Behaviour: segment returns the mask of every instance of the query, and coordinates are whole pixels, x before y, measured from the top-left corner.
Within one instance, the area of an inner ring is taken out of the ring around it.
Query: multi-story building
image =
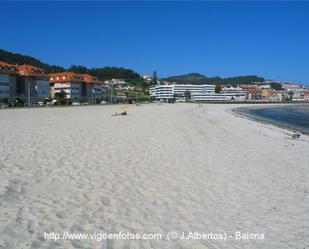
[[[238,87],[228,86],[224,86],[221,90],[220,94],[226,97],[226,101],[227,100],[233,101],[231,100],[238,101],[244,101],[245,99],[245,93],[243,89],[237,86]]]
[[[71,99],[73,100],[81,97],[83,91],[86,92],[85,86],[82,90],[84,79],[81,75],[73,73],[74,72],[62,72],[60,73],[55,73],[49,74],[49,80],[51,88],[52,96],[53,97],[55,97],[55,94],[64,91],[67,99]]]
[[[289,91],[293,91],[303,89],[304,87],[304,85],[302,84],[284,83],[283,82],[282,86],[285,90]]]
[[[28,101],[28,105],[30,105],[35,102],[43,100],[49,97],[50,93],[50,89],[47,72],[43,69],[29,65],[22,65],[17,67],[19,71],[20,76],[18,78],[17,83],[17,87],[16,91],[18,96],[26,96]]]
[[[49,80],[52,90],[52,97],[54,97],[56,93],[60,93],[61,91],[65,92],[67,99],[73,100],[78,100],[82,98],[85,98],[91,102],[97,99],[101,98],[102,94],[101,86],[101,82],[95,77],[87,74],[78,74],[71,72],[63,72],[59,73],[55,73],[51,74]]]
[[[262,91],[258,86],[254,85],[240,85],[240,89],[241,87],[245,93],[245,98],[248,100],[260,100],[261,98]]]
[[[292,97],[292,101],[305,101],[305,93],[304,95],[305,90],[304,89],[300,89],[298,90],[292,90],[288,92],[290,92]]]
[[[190,96],[191,101],[244,101],[245,99],[244,93],[241,88],[226,88],[220,93],[215,93],[215,85],[203,85],[181,84],[173,84],[171,85],[156,85],[149,88],[149,92],[151,97],[158,100],[170,101],[173,100],[184,100]]]
[[[214,85],[202,85],[180,84],[173,84],[171,85],[156,85],[149,88],[149,90],[150,96],[156,99],[163,100],[185,99],[186,98],[188,93],[189,93],[191,99],[198,98],[202,97],[211,93],[214,93]]]
[[[285,100],[289,99],[288,98],[288,94],[287,91],[283,90],[276,90],[272,89],[271,94],[268,98],[270,101],[279,102]]]
[[[261,90],[261,98],[264,99],[264,100],[269,98],[272,94],[273,89],[271,88],[264,88],[262,89]]]
[[[0,61],[0,98],[11,98],[16,97],[16,90],[17,78],[19,74],[19,72],[16,66],[15,65],[11,65]]]
[[[309,91],[304,91],[304,101],[309,101]]]
[[[86,85],[86,98],[91,100],[92,103],[95,99],[100,99],[102,96],[102,82],[98,80],[98,78],[94,76],[87,74],[83,74],[80,76],[82,76]]]
[[[174,90],[173,85],[157,85],[149,87],[149,91],[150,97],[151,97],[158,100],[172,100],[175,98],[174,94]]]

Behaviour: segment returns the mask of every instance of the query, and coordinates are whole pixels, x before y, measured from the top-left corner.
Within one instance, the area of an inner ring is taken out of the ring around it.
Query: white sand
[[[111,117],[117,107],[108,106],[6,110],[0,110],[0,248],[126,248],[223,248],[309,248],[309,138],[304,136],[297,140],[290,139],[291,132],[238,117],[230,112],[231,105],[206,105],[201,108],[193,104],[153,104],[139,107],[129,106],[129,116]],[[117,233],[121,232],[142,233],[161,233],[165,235],[168,231],[214,233],[225,232],[232,235],[236,231],[265,234],[265,240],[173,240],[111,240],[106,243],[92,240],[44,240],[44,232]]]

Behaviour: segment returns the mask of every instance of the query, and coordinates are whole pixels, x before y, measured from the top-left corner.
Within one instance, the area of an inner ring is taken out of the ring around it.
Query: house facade
[[[84,84],[86,85],[86,92],[85,94],[87,99],[91,100],[91,101],[93,104],[96,99],[100,99],[102,96],[102,83],[97,77],[87,74],[81,74],[84,80]]]
[[[60,72],[62,73],[57,73],[49,74],[49,81],[53,99],[55,96],[55,94],[59,93],[64,90],[67,99],[71,99],[72,100],[80,98],[82,95],[83,90],[85,91],[85,89],[83,89],[83,84],[84,80],[79,74],[76,74],[72,72]]]
[[[27,97],[28,101],[28,105],[29,105],[38,101],[42,101],[50,96],[50,88],[48,78],[48,73],[43,69],[29,65],[22,65],[17,67],[19,71],[19,75],[17,82],[17,87],[16,91],[18,96],[23,96]]]
[[[52,97],[55,97],[55,94],[64,91],[66,95],[66,98],[72,101],[77,101],[83,98],[87,99],[87,101],[95,101],[95,99],[101,98],[102,94],[101,83],[96,77],[86,74],[78,74],[71,72],[62,72],[60,73],[56,73],[50,74],[49,80],[51,88]]]
[[[48,79],[48,75],[43,69],[36,67],[28,65],[12,65],[4,62],[0,62],[0,98],[26,98],[28,105],[45,99],[49,97],[50,91]]]
[[[16,66],[14,65],[9,64],[0,61],[0,98],[12,98],[16,97],[17,78],[19,74],[19,72]]]
[[[246,85],[242,84],[244,85],[240,85],[240,89],[241,87],[245,93],[245,98],[248,100],[261,100],[262,96],[262,91],[258,86],[254,85]]]

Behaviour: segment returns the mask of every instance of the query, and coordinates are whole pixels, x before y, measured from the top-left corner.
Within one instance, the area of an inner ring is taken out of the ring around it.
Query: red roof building
[[[47,72],[44,69],[36,67],[29,65],[23,64],[25,65],[18,66],[19,73],[24,76],[27,77],[43,78],[47,78],[49,77]]]
[[[19,72],[16,65],[13,65],[0,61],[0,74],[17,75],[19,75]]]
[[[51,85],[52,90],[52,96],[59,92],[64,91],[68,99],[74,100],[78,100],[82,98],[93,101],[95,99],[101,98],[102,94],[101,86],[102,82],[98,80],[98,78],[94,76],[86,74],[77,74],[72,72],[68,72],[54,73],[49,75],[49,81]]]
[[[258,86],[254,85],[240,85],[240,89],[241,88],[244,90],[246,99],[251,100],[260,100],[261,98],[262,91]]]
[[[17,78],[19,74],[19,72],[16,66],[0,61],[0,98],[11,98],[16,96],[16,90]]]
[[[50,92],[48,79],[48,75],[46,71],[40,68],[29,65],[12,65],[5,62],[0,62],[0,97],[11,98],[15,98],[26,97],[28,100],[28,105],[30,105],[34,102],[45,99],[45,98],[49,97]]]

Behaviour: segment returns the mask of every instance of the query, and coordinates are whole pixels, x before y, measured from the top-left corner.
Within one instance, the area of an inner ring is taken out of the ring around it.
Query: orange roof
[[[84,82],[84,78],[80,75],[75,73],[66,71],[67,72],[55,73],[49,74],[49,79],[50,83],[75,82]]]
[[[29,65],[25,64],[17,67],[21,75],[23,75],[27,77],[48,77],[48,76],[47,72],[43,69]]]
[[[240,85],[240,89],[241,88],[247,93],[261,93],[262,91],[258,86],[254,85]]]
[[[81,74],[81,75],[86,83],[93,84],[97,84],[101,83],[97,77],[87,74]]]
[[[55,73],[49,74],[49,79],[50,83],[56,83],[75,82],[82,82],[92,84],[97,84],[101,83],[97,77],[87,74],[77,74],[72,72],[66,71],[68,72]]]
[[[17,75],[19,74],[18,70],[16,66],[17,65],[13,65],[0,61],[0,73],[8,74]]]

